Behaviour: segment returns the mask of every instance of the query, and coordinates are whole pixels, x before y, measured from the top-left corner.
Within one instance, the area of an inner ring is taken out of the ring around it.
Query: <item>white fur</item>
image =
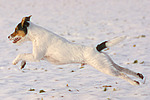
[[[118,37],[108,41],[106,44],[107,47],[109,47],[113,46],[122,41],[127,37],[125,36],[120,36],[122,37]]]
[[[63,38],[57,35],[52,32],[45,29],[30,22],[29,21],[30,24],[28,28],[28,32],[25,38],[27,38],[24,40],[28,40],[32,41],[33,45],[33,52],[30,54],[21,54],[16,57],[16,58],[13,62],[14,65],[18,63],[20,60],[24,61],[33,62],[37,62],[41,60],[46,60],[54,64],[58,64],[58,65],[62,64],[79,63],[83,64],[84,63],[88,64],[92,66],[98,70],[104,73],[124,79],[133,85],[137,85],[137,82],[136,82],[124,74],[123,72],[133,75],[137,77],[136,73],[128,69],[125,69],[128,71],[124,71],[125,68],[123,68],[115,64],[107,54],[103,52],[98,52],[95,47],[86,46],[77,44],[70,42]],[[114,43],[112,42],[108,42],[108,46],[112,46],[110,45]]]

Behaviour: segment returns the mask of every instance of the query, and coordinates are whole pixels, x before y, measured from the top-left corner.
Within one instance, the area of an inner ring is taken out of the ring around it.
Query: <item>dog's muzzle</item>
[[[20,39],[21,41],[21,37],[17,36],[18,37],[14,37],[8,36],[8,38],[11,42],[13,39],[13,43],[17,43]]]

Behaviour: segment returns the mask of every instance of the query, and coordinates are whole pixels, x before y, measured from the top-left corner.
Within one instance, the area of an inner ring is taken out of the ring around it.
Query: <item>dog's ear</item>
[[[23,17],[21,23],[22,28],[23,26],[26,21],[30,21],[30,17],[33,15],[31,15],[27,17]]]

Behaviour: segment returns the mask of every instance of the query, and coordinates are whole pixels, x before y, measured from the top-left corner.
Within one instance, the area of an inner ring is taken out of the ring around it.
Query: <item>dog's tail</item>
[[[103,42],[97,45],[96,49],[100,52],[104,49],[112,46],[117,44],[118,43],[122,41],[127,37],[125,36],[120,36],[122,37],[117,37],[111,40]]]

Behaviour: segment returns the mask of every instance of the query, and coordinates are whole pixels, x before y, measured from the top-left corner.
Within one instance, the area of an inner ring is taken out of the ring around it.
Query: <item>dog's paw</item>
[[[140,73],[138,73],[136,74],[140,77],[138,78],[144,79],[144,76]]]
[[[139,82],[135,80],[134,81],[134,85],[140,85],[140,82]]]
[[[15,65],[19,62],[16,60],[15,60],[11,63],[14,65]]]
[[[26,61],[22,61],[21,64],[21,69],[23,69],[25,67],[26,63]]]
[[[12,62],[13,66],[14,65],[18,64],[16,62]]]
[[[135,80],[134,80],[130,82],[130,84],[136,86],[140,85],[140,82]]]

